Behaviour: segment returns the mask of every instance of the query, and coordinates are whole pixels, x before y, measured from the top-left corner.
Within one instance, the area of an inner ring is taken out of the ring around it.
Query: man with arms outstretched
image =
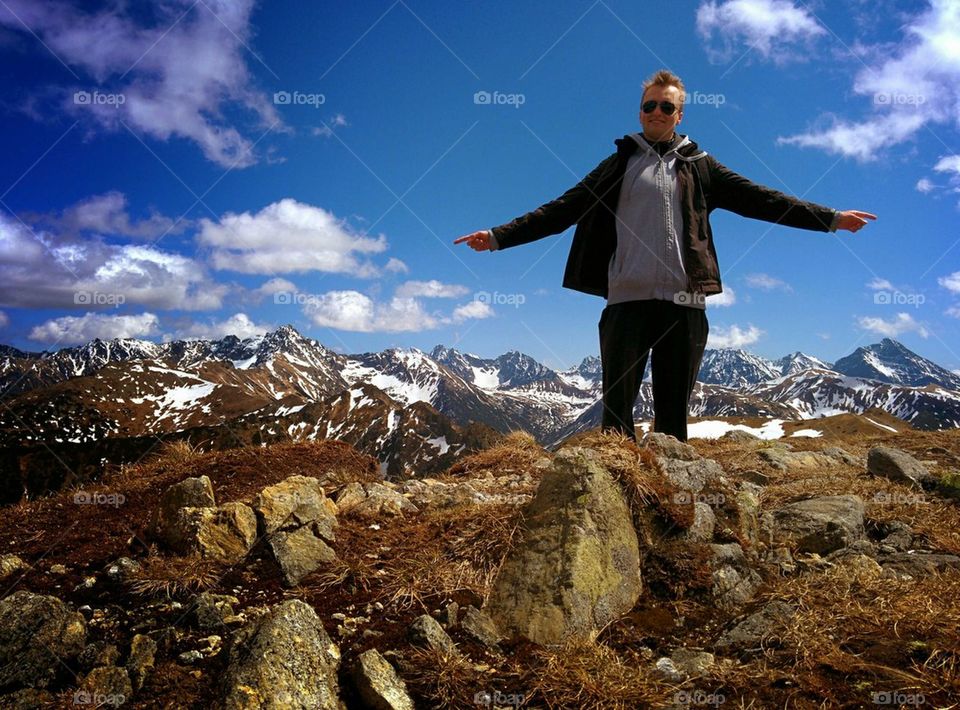
[[[636,440],[633,410],[650,353],[654,406],[654,430],[687,441],[687,407],[697,377],[708,334],[704,297],[723,291],[708,215],[715,208],[727,209],[742,216],[814,231],[858,231],[877,216],[857,210],[841,211],[806,202],[752,182],[725,167],[675,128],[682,121],[685,92],[681,78],[663,69],[645,82],[639,117],[643,131],[615,140],[617,149],[576,185],[558,198],[504,225],[462,236],[453,243],[466,243],[477,251],[500,250],[554,235],[577,223],[562,286],[607,299],[599,323],[602,376],[602,429],[616,429]]]

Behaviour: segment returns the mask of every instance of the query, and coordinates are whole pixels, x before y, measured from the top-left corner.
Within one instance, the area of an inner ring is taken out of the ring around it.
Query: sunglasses
[[[671,102],[665,101],[658,102],[654,100],[650,100],[643,103],[641,107],[643,112],[647,114],[652,113],[659,104],[659,106],[664,115],[669,116],[673,114],[678,108]]]

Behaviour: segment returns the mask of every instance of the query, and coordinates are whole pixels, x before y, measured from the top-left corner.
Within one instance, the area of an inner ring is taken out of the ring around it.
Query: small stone
[[[365,707],[374,710],[414,710],[414,705],[407,691],[406,685],[386,659],[375,649],[369,649],[358,656],[352,668],[351,679]]]
[[[453,641],[434,618],[425,614],[417,618],[411,625],[409,631],[410,641],[416,645],[425,646],[441,653],[459,656],[459,651]]]
[[[94,705],[98,706],[115,707],[123,704],[133,696],[133,689],[130,679],[125,669],[114,666],[104,666],[95,668],[83,679],[78,692],[92,696]],[[74,702],[77,703],[76,696]]]
[[[153,669],[157,650],[157,643],[151,638],[143,634],[136,634],[131,643],[131,650],[126,665],[134,690],[141,690],[149,672]]]

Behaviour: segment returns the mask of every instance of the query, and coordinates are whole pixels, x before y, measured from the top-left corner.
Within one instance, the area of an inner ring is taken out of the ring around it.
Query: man
[[[639,117],[643,131],[614,141],[618,149],[564,195],[504,225],[462,236],[453,243],[467,242],[475,251],[504,249],[556,234],[577,223],[562,286],[608,299],[599,322],[603,400],[602,429],[616,429],[636,440],[633,410],[649,353],[653,378],[654,430],[687,441],[687,406],[695,384],[708,334],[704,297],[723,291],[708,214],[717,207],[748,217],[814,231],[859,230],[876,215],[855,210],[841,212],[795,198],[754,183],[724,167],[685,136],[674,131],[683,118],[684,85],[678,76],[662,69],[645,82]]]

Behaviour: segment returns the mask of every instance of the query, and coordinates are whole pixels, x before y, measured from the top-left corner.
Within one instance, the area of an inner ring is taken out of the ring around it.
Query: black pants
[[[599,325],[603,391],[603,410],[601,427],[617,429],[636,440],[633,409],[641,384],[648,356],[652,352],[651,368],[655,418],[654,431],[670,434],[682,441],[687,440],[687,412],[689,399],[696,381],[708,334],[708,324],[704,310],[660,300],[645,300],[619,303],[606,306],[601,315]]]

